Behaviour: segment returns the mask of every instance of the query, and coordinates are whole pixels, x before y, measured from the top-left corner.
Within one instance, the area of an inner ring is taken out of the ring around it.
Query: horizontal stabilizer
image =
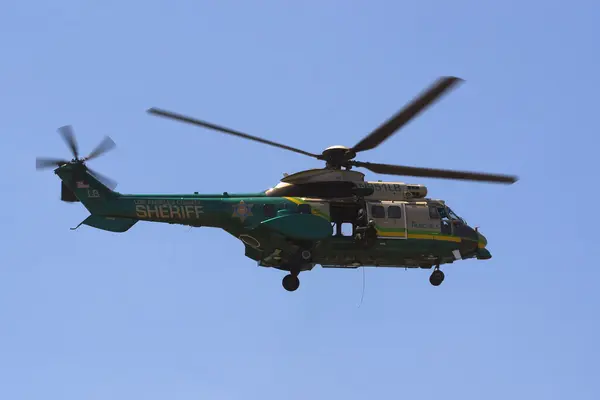
[[[76,229],[82,224],[95,228],[107,231],[120,233],[125,232],[138,222],[138,220],[129,218],[110,217],[95,215],[91,215],[75,228],[71,229]]]

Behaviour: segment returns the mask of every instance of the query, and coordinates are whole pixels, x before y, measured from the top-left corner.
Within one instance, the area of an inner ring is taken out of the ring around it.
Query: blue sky
[[[3,61],[0,65],[3,191],[0,210],[3,224],[0,286],[0,397],[7,399],[273,399],[338,398],[501,399],[509,398],[597,399],[599,309],[598,281],[600,274],[595,249],[597,178],[599,4],[589,1],[455,1],[451,2],[237,1],[74,1],[48,2],[5,1],[0,18]],[[84,153],[109,133],[119,148],[90,166],[119,181],[118,191],[129,193],[255,191],[274,186],[283,174],[321,166],[309,158],[147,115],[144,110],[152,106],[174,110],[316,152],[336,143],[351,146],[441,75],[458,75],[466,82],[380,147],[361,156],[366,161],[519,174],[520,182],[507,186],[367,174],[367,179],[394,179],[427,184],[431,197],[444,198],[456,212],[487,235],[493,260],[465,261],[444,268],[447,280],[437,289],[428,283],[429,271],[367,269],[365,299],[359,308],[364,271],[316,269],[301,276],[301,289],[291,294],[281,288],[281,271],[260,268],[244,256],[242,245],[223,231],[144,223],[121,235],[86,228],[69,230],[88,215],[84,207],[60,203],[58,177],[33,169],[35,155],[69,156],[55,128],[72,123]]]

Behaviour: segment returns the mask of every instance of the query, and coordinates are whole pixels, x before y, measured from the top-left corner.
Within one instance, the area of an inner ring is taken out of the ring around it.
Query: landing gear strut
[[[292,273],[290,273],[283,278],[282,283],[283,286],[286,290],[291,292],[297,290],[300,284],[299,277],[298,279],[298,274]]]
[[[303,269],[302,267],[306,264],[309,263],[312,258],[312,252],[306,244],[300,246],[300,248],[291,262],[285,266],[284,265],[284,270],[291,272],[282,279],[282,285],[284,289],[291,292],[295,291],[299,288],[300,282],[298,276]]]
[[[434,286],[439,286],[443,281],[445,277],[444,273],[440,270],[439,269],[439,265],[437,265],[431,275],[429,279],[431,284]]]

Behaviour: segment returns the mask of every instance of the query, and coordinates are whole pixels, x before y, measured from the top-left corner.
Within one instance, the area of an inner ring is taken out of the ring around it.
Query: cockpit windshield
[[[458,216],[453,210],[448,207],[448,211],[449,217],[451,220],[455,220],[460,221],[466,225],[467,224],[465,220]]]
[[[460,217],[450,208],[445,205],[440,204],[435,207],[437,210],[438,218],[445,220],[457,221],[461,222],[466,225],[467,223],[464,219]]]

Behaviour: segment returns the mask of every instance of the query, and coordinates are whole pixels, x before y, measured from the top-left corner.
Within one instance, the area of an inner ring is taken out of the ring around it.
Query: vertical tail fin
[[[55,173],[59,176],[62,181],[61,200],[69,202],[80,202],[93,214],[101,214],[107,207],[107,202],[118,197],[119,193],[114,191],[109,187],[103,183],[94,175],[90,172],[88,168],[81,164],[68,164],[55,170]]]

